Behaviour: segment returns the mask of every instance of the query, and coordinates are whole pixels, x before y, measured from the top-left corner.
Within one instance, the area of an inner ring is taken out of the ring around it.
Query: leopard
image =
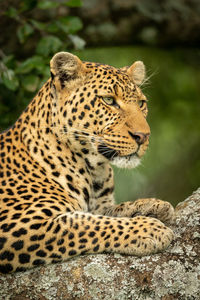
[[[147,98],[141,90],[146,77],[146,69],[142,61],[135,61],[132,65],[119,68],[95,62],[86,62],[69,52],[57,52],[50,61],[50,77],[45,83],[14,124],[0,135],[0,273],[4,274],[16,271],[24,271],[30,268],[48,264],[62,262],[79,255],[103,253],[116,253],[141,257],[165,251],[175,237],[169,223],[174,217],[174,207],[168,202],[155,198],[144,198],[115,204],[113,165],[122,168],[134,168],[138,166],[149,145],[150,128],[147,122]]]

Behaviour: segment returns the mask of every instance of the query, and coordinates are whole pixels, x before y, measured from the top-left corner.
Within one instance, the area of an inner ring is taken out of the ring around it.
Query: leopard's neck
[[[52,178],[60,184],[61,184],[64,189],[69,190],[69,184],[73,185],[72,189],[83,185],[83,182],[89,194],[93,192],[93,186],[95,182],[103,182],[107,180],[108,169],[110,169],[110,165],[105,160],[94,153],[84,153],[75,148],[65,140],[60,139],[55,128],[55,126],[52,121],[52,105],[53,107],[52,96],[50,90],[50,79],[45,86],[48,91],[49,88],[49,94],[44,94],[41,89],[38,94],[32,101],[15,124],[14,128],[17,127],[20,135],[20,142],[26,150],[29,156],[41,166],[45,170],[47,178]],[[71,179],[73,176],[73,184]]]

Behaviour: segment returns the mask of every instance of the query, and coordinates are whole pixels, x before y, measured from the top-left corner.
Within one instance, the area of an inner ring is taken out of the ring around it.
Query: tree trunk
[[[75,299],[104,299],[123,300],[127,299],[140,300],[170,300],[174,299],[183,300],[187,300],[200,299],[200,187],[196,192],[183,202],[176,207],[176,214],[174,222],[171,226],[175,231],[176,237],[172,244],[165,252],[140,258],[131,256],[126,256],[118,254],[103,254],[83,256],[75,258],[63,263],[40,267],[28,271],[5,275],[0,276],[0,299],[25,300],[34,299],[32,300]]]

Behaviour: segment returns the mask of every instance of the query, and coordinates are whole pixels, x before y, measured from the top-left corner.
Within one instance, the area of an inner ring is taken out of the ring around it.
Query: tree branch
[[[0,277],[0,299],[22,300],[37,299],[45,300],[56,299],[62,300],[63,299],[109,299],[122,300],[126,299],[153,300],[187,300],[200,299],[200,188],[187,199],[179,204],[176,209],[176,214],[174,222],[171,226],[175,232],[176,238],[171,245],[165,252],[140,258],[131,256],[126,256],[118,254],[105,254],[81,256],[62,263],[41,267],[24,272],[17,273],[6,275]]]

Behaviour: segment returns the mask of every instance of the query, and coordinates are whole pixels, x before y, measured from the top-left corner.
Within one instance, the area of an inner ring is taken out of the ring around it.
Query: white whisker
[[[118,147],[114,145],[109,145],[109,135],[106,135],[106,139],[103,135],[101,136],[97,136],[99,135],[87,129],[71,128],[66,127],[66,128],[61,125],[57,126],[51,126],[51,128],[54,128],[59,130],[60,134],[58,138],[60,142],[67,142],[67,138],[68,139],[74,138],[73,139],[79,138],[84,142],[94,144],[95,142],[100,144],[101,146],[103,156],[105,154],[113,153],[112,152],[115,151],[120,151],[123,149],[120,147]],[[47,126],[43,126],[45,127],[38,127],[38,129],[46,128],[50,128]],[[112,156],[112,160],[114,158],[115,154],[114,152]],[[106,129],[107,125],[105,128]]]
[[[151,74],[147,77],[145,79],[141,84],[139,87],[143,89],[148,85],[150,84],[150,79],[157,74],[158,74],[158,70],[154,70],[156,71],[152,72],[152,74]]]

